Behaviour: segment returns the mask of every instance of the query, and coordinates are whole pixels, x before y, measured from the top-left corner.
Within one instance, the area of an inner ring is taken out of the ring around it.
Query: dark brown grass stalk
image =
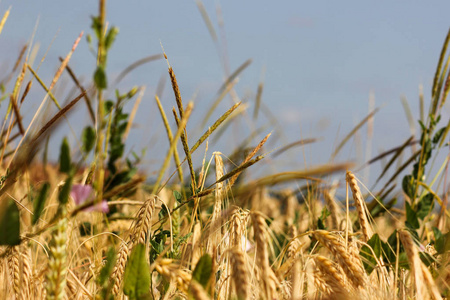
[[[84,95],[85,102],[88,109],[88,110],[92,123],[95,124],[95,113],[91,103],[91,100],[89,96],[86,92],[86,90],[79,81],[75,74],[69,65],[67,64],[65,68],[68,73],[75,84],[80,90]],[[58,59],[62,62],[65,60],[61,57]]]
[[[364,239],[364,242],[367,242],[372,237],[373,233],[368,220],[366,212],[366,206],[355,177],[350,171],[347,171],[346,176],[346,180],[350,187],[352,191],[354,201],[358,212],[358,216]]]
[[[188,166],[190,171],[191,179],[191,183],[194,191],[196,190],[196,186],[195,173],[193,166],[191,155],[189,148],[188,141],[187,139],[185,125],[180,136],[183,147],[184,153],[185,151],[186,158],[188,162]],[[175,110],[175,108],[172,110],[174,117],[178,127],[180,127],[180,121]]]

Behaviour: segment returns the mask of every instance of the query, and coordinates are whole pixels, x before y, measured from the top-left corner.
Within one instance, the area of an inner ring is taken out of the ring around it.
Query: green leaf
[[[63,205],[67,204],[71,190],[72,186],[72,182],[73,178],[74,177],[70,176],[66,179],[66,181],[62,187],[59,192],[58,199],[60,204]]]
[[[33,201],[34,211],[33,219],[32,220],[32,224],[35,225],[39,219],[42,212],[45,206],[45,204],[50,186],[49,182],[45,182],[42,186],[39,193],[38,197]]]
[[[365,245],[361,248],[360,253],[360,255],[363,259],[363,264],[366,271],[370,274],[373,270],[377,264],[377,259],[381,256],[382,252],[382,243],[378,235],[379,234],[374,234],[371,238],[367,243],[369,246]]]
[[[101,24],[100,19],[98,16],[93,16],[91,17],[92,21],[91,28],[94,30],[94,34],[95,32],[97,38],[100,39],[102,35],[101,28],[102,28]]]
[[[2,212],[0,212],[0,245],[5,245],[14,246],[20,244],[20,217],[19,210],[17,206],[13,200],[9,199],[6,205],[6,209]]]
[[[66,173],[68,174],[69,173],[71,169],[71,165],[70,148],[67,138],[65,137],[61,145],[60,156],[59,160],[60,162],[60,172]]]
[[[417,217],[421,219],[422,220],[431,212],[434,206],[434,197],[430,192],[422,197],[417,206]]]
[[[182,201],[182,197],[181,193],[177,192],[179,191],[174,190],[173,193],[174,196],[176,200],[180,205]]]
[[[95,130],[90,126],[86,126],[88,127],[85,127],[82,133],[82,136],[83,150],[86,154],[90,152],[93,148],[95,144],[96,134]]]
[[[124,294],[128,296],[130,300],[139,299],[151,299],[150,292],[150,272],[149,265],[146,259],[145,246],[140,243],[135,246],[132,250],[131,254],[126,266],[124,274],[124,286],[123,288]]]
[[[119,29],[117,27],[113,26],[108,32],[105,38],[105,43],[104,45],[106,50],[109,50],[112,45],[114,42],[118,33],[119,33]]]
[[[204,254],[199,260],[192,275],[192,279],[196,280],[199,283],[205,288],[206,288],[210,279],[213,274],[212,269],[212,259],[210,255],[208,254]]]
[[[405,225],[413,229],[419,229],[420,227],[416,212],[412,209],[409,203],[405,201],[406,211],[406,220]]]
[[[97,283],[101,286],[102,286],[106,283],[107,283],[115,265],[116,252],[115,251],[113,247],[110,247],[106,255],[106,261],[100,272],[99,276],[96,279]]]
[[[98,66],[94,74],[94,82],[95,84],[98,89],[106,89],[107,87],[107,79],[104,68],[102,66]]]
[[[435,134],[432,141],[433,144],[437,144],[440,140],[446,129],[446,127],[442,127],[444,128],[439,129]]]
[[[412,199],[414,196],[415,190],[415,186],[413,182],[413,176],[411,175],[407,175],[403,178],[402,185],[403,190],[408,197]]]

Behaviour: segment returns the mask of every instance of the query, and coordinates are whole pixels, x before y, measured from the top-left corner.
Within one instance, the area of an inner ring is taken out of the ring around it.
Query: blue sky
[[[249,115],[253,112],[254,95],[264,69],[264,91],[262,100],[278,119],[286,135],[270,146],[275,148],[301,138],[322,137],[323,141],[303,151],[299,149],[293,150],[283,159],[281,165],[290,165],[291,160],[300,160],[298,168],[304,167],[303,156],[311,163],[324,163],[328,161],[334,145],[360,120],[368,113],[368,101],[371,90],[375,96],[375,106],[383,106],[375,118],[372,153],[398,145],[408,138],[409,129],[400,101],[401,95],[405,95],[417,117],[419,83],[424,86],[425,99],[429,101],[431,84],[442,44],[449,27],[450,1],[384,1],[220,1],[224,21],[227,55],[231,72],[250,57],[254,62],[242,74],[236,89],[239,96],[250,100]],[[193,137],[198,137],[203,129],[197,129],[195,123],[209,106],[224,79],[224,69],[217,49],[211,39],[194,1],[125,1],[109,0],[107,4],[107,18],[111,25],[119,27],[120,33],[109,55],[108,70],[111,82],[118,73],[137,59],[161,52],[161,41],[176,73],[184,99],[195,98],[196,108],[191,125]],[[0,37],[0,66],[14,60],[21,46],[28,40],[39,17],[35,42],[42,44],[37,58],[40,59],[57,32],[58,34],[39,73],[49,83],[58,65],[57,57],[66,55],[80,32],[90,33],[90,16],[97,14],[97,1],[23,1],[1,0],[0,15],[11,5],[11,13]],[[160,77],[168,75],[165,61],[157,61],[138,68],[123,81],[120,87],[123,91],[133,85],[144,85],[148,87],[137,117],[137,128],[129,139],[135,150],[148,146],[150,153],[160,147],[167,147],[162,125],[153,100],[154,91]],[[71,59],[70,64],[79,76],[88,81],[95,67],[95,60],[84,39]],[[217,1],[205,1],[205,6],[218,33]],[[344,160],[357,158],[357,144],[353,141],[339,158]],[[167,112],[175,104],[168,83],[162,99]],[[44,95],[36,87],[27,113],[31,114]],[[223,138],[225,144],[239,144],[241,140],[230,130]],[[83,106],[75,116],[88,122]],[[226,110],[231,104],[230,99],[226,99],[217,114]],[[209,151],[218,150],[228,154],[226,147],[221,144]],[[444,121],[448,118],[450,109],[448,104],[444,109]],[[148,158],[150,165],[157,167],[158,163]],[[363,146],[365,133],[364,128],[361,133]],[[242,125],[251,128],[246,121]]]

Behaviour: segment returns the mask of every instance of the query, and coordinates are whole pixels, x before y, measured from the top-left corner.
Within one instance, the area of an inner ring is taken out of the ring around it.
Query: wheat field
[[[234,91],[235,80],[250,62],[245,62],[225,80],[211,108],[203,120],[208,120],[223,97],[230,96],[233,102],[215,122],[210,121],[199,140],[193,139],[186,128],[196,104],[184,101],[176,76],[176,68],[164,52],[137,63],[160,59],[167,62],[173,108],[171,113],[166,112],[157,92],[154,96],[170,147],[161,150],[161,166],[151,174],[145,174],[139,167],[140,160],[125,153],[125,144],[145,88],[133,87],[123,94],[117,91],[115,100],[107,100],[103,94],[108,86],[107,55],[118,33],[117,28],[107,25],[106,0],[100,0],[98,16],[92,17],[92,44],[96,48],[97,64],[89,87],[78,80],[79,76],[70,67],[70,58],[83,38],[79,35],[69,53],[63,57],[50,84],[45,84],[31,63],[32,44],[18,50],[18,58],[11,70],[2,70],[0,96],[9,105],[2,122],[0,170],[0,299],[308,299],[448,299],[450,295],[450,247],[448,198],[449,126],[444,107],[450,88],[449,55],[450,31],[445,40],[438,62],[431,95],[419,95],[422,114],[418,119],[421,126],[418,136],[407,137],[392,148],[374,157],[367,165],[381,164],[382,170],[377,180],[383,187],[370,191],[359,178],[361,170],[352,162],[333,160],[361,127],[369,124],[377,110],[364,117],[337,145],[329,163],[287,172],[257,174],[256,178],[247,176],[256,164],[263,164],[293,147],[314,147],[314,140],[295,141],[280,149],[270,149],[266,142],[273,138],[272,133],[264,133],[258,142],[247,142],[229,154],[208,151],[209,138],[221,134],[221,129],[240,118],[253,119],[246,112],[248,105]],[[67,138],[61,140],[58,161],[47,161],[48,137],[66,120],[73,107],[86,105],[93,123],[85,125],[77,145],[70,145]],[[31,121],[25,120],[21,109],[31,89],[44,90],[46,94]],[[75,91],[65,104],[52,93],[62,75],[71,79]],[[254,116],[258,115],[263,87],[261,83],[254,104]],[[0,35],[10,11],[1,12]],[[195,151],[204,153],[201,165],[191,156]],[[57,112],[51,115],[41,112],[46,106],[57,107]],[[201,2],[196,2],[206,22],[210,22]],[[128,102],[134,102],[134,110],[127,112],[123,106]]]

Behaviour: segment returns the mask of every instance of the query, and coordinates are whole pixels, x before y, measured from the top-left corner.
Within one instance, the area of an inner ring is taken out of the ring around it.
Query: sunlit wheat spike
[[[327,207],[331,214],[330,216],[331,220],[331,229],[337,230],[339,228],[340,220],[340,209],[334,198],[331,196],[329,191],[324,189],[323,194]]]
[[[417,247],[414,243],[410,233],[405,230],[399,230],[398,233],[403,246],[405,249],[407,255],[411,270],[411,281],[416,290],[416,294],[417,299],[425,299],[426,295],[426,288],[423,274],[421,265],[422,263],[419,256],[418,252]],[[413,291],[411,288],[411,296],[414,296]]]
[[[212,250],[217,248],[218,245],[222,238],[221,225],[222,222],[218,222],[221,218],[221,214],[223,206],[224,197],[225,191],[225,186],[224,182],[220,182],[216,184],[214,201],[213,210],[211,221],[211,226],[215,226],[211,228],[211,233],[210,237],[208,241],[208,245],[207,249],[208,253],[212,254]],[[216,180],[218,180],[223,176],[224,172],[223,167],[224,169],[223,163],[220,152],[217,152],[213,155],[215,156],[216,172]]]
[[[269,260],[268,243],[266,225],[264,218],[259,212],[251,212],[252,223],[254,232],[254,237],[256,245],[256,260],[259,270],[260,270],[261,282],[263,290],[263,294],[265,299],[273,299],[276,295],[276,288],[278,284],[276,281],[276,277],[274,277],[273,272],[269,264]]]
[[[314,261],[318,270],[319,271],[315,273],[318,280],[319,278],[319,282],[323,280],[326,286],[325,288],[325,292],[330,295],[334,295],[337,298],[341,299],[345,299],[348,295],[347,290],[348,286],[345,281],[341,270],[336,267],[332,261],[327,258],[319,255],[314,257]],[[320,285],[320,288],[323,288],[323,285]]]
[[[234,247],[230,252],[230,258],[232,269],[232,277],[237,297],[240,300],[244,300],[249,299],[249,293],[248,293],[250,285],[249,284],[249,277],[247,265],[244,254],[240,248]]]
[[[146,200],[139,210],[135,218],[136,222],[132,230],[132,239],[135,241],[134,244],[138,244],[141,243],[145,245],[148,241],[147,237],[149,236],[151,230],[152,218],[154,212],[155,206],[155,198],[153,197],[147,200]]]
[[[115,265],[111,275],[111,279],[113,283],[112,293],[116,296],[119,296],[121,291],[121,285],[123,280],[123,276],[125,268],[128,258],[129,251],[129,247],[127,243],[125,241],[121,243],[117,256],[116,264]]]
[[[373,233],[368,220],[366,212],[366,206],[355,177],[349,170],[346,174],[346,179],[352,191],[354,201],[357,208],[360,225],[364,236],[364,241],[368,241],[372,237]]]
[[[67,226],[68,224],[65,209],[63,209],[62,218],[58,221],[53,234],[53,239],[50,248],[50,256],[48,264],[47,279],[46,288],[47,292],[46,296],[47,300],[54,299],[62,300],[65,296],[66,279],[67,269]]]
[[[356,255],[352,252],[348,251],[342,238],[330,232],[323,230],[317,230],[313,232],[314,238],[327,248],[335,257],[338,264],[340,265],[344,272],[355,288],[359,287],[364,285],[367,281],[366,275],[360,259],[358,255]]]

